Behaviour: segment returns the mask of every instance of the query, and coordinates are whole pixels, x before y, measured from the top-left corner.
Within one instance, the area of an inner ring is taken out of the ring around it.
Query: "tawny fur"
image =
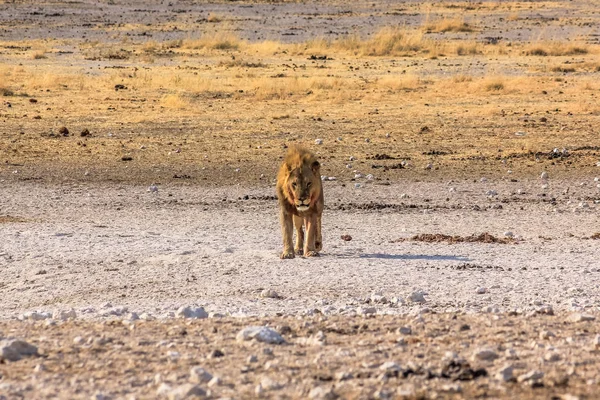
[[[285,159],[278,172],[276,189],[279,202],[281,227],[283,239],[283,250],[280,258],[294,258],[296,254],[303,254],[307,257],[317,256],[322,247],[321,218],[324,204],[324,200],[320,174],[320,165],[314,154],[303,148],[294,146],[289,149]],[[293,227],[297,228],[296,245],[293,246]],[[309,207],[299,210],[299,206]]]

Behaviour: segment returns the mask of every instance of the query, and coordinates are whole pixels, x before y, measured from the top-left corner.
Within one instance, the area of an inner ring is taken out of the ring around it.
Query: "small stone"
[[[73,340],[73,343],[77,345],[82,345],[84,342],[84,338],[80,336],[76,336]]]
[[[69,130],[65,127],[64,126],[58,129],[60,130],[58,131],[60,135],[65,136],[65,137],[69,135]]]
[[[506,231],[505,233],[504,231],[504,236],[510,238],[514,237],[514,233],[510,231]]]
[[[321,139],[315,139],[315,144],[317,145],[321,145],[323,142],[323,140]]]
[[[179,400],[195,398],[203,398],[207,396],[206,391],[198,386],[190,383],[184,384],[172,389],[169,385],[164,383],[158,388],[157,395],[168,398],[170,400]],[[166,396],[163,393],[166,392]]]
[[[446,384],[441,387],[442,391],[449,393],[459,393],[462,391],[462,387],[457,383],[452,383],[454,384]]]
[[[58,320],[64,321],[69,319],[73,319],[77,318],[77,314],[75,310],[72,308],[68,310],[55,310],[52,316],[53,319]]]
[[[209,382],[212,378],[213,380],[213,375],[211,374],[203,368],[199,366],[196,366],[191,368],[190,373],[190,381],[194,383],[204,383]]]
[[[505,365],[495,373],[495,378],[503,382],[508,382],[513,380],[514,378],[514,367],[511,365]]]
[[[351,241],[352,239],[352,237],[351,236],[346,234],[347,235],[342,235],[341,238],[342,240],[347,241]]]
[[[211,359],[220,358],[224,356],[225,355],[223,351],[218,349],[214,349],[208,354],[208,358]]]
[[[398,333],[405,335],[409,335],[412,334],[412,330],[410,326],[403,326],[398,329]]]
[[[265,289],[261,292],[260,296],[264,298],[272,298],[277,299],[280,297],[277,292],[271,289]]]
[[[356,309],[356,313],[360,315],[372,315],[376,314],[377,311],[375,307],[359,307]]]
[[[594,348],[599,349],[600,347],[600,334],[595,336],[592,343],[594,347]]]
[[[37,364],[34,368],[34,372],[37,373],[46,371],[47,369],[44,364]]]
[[[545,331],[540,331],[539,336],[540,339],[547,339],[551,337],[555,337],[556,336],[552,331],[548,331],[544,330]]]
[[[21,315],[20,319],[25,320],[38,321],[45,320],[52,317],[51,313],[34,311],[32,312],[25,312],[25,313]]]
[[[374,178],[375,177],[371,174],[367,174],[369,175],[366,175],[366,179],[369,180],[373,180]]]
[[[254,340],[265,343],[272,344],[281,344],[285,342],[282,336],[277,332],[271,328],[264,326],[250,326],[243,329],[237,334],[236,339],[241,342],[245,341]]]
[[[550,362],[555,362],[560,360],[561,358],[560,354],[554,351],[549,351],[551,352],[547,352],[544,356],[544,360]]]
[[[372,303],[379,303],[384,304],[388,303],[388,299],[384,296],[378,293],[375,293],[371,295],[370,299]]]
[[[207,384],[208,387],[212,387],[219,386],[223,383],[222,382],[221,378],[214,376]]]
[[[427,164],[424,168],[424,169],[429,170],[433,168],[433,165],[431,163]]]
[[[339,381],[344,381],[353,379],[354,377],[352,373],[344,371],[342,371],[337,373],[336,372],[335,379]]]
[[[271,391],[274,390],[278,390],[283,388],[283,385],[269,377],[264,377],[261,379],[260,386],[265,390]]]
[[[540,176],[540,179],[545,180],[547,180],[549,177],[548,173],[545,171],[543,171]]]
[[[488,348],[483,348],[475,351],[472,358],[475,360],[492,361],[499,357],[497,353],[497,352],[492,349]]]
[[[476,289],[476,293],[479,294],[483,294],[487,293],[487,288],[483,287],[479,287]]]
[[[415,291],[408,296],[408,301],[418,303],[425,303],[426,301],[424,295],[427,294],[422,291]]]
[[[333,390],[331,387],[317,386],[312,389],[309,393],[309,397],[310,399],[325,400],[332,400],[338,398],[338,396]]]
[[[395,362],[391,361],[390,361],[383,363],[379,368],[380,370],[388,372],[397,372],[401,371],[401,369],[400,365]]]
[[[488,190],[486,193],[487,196],[491,196],[491,197],[499,195],[498,194],[496,190]]]
[[[521,375],[516,380],[520,383],[525,382],[536,381],[540,380],[544,377],[544,373],[540,371],[536,370],[533,370]]]
[[[570,316],[569,319],[572,322],[580,322],[591,321],[595,320],[595,316],[587,314],[575,313]]]
[[[254,363],[258,361],[258,359],[256,355],[250,355],[246,360],[247,363]]]
[[[0,361],[18,361],[24,357],[31,356],[38,356],[38,350],[36,346],[34,346],[23,340],[15,339],[8,339],[0,341]]]
[[[176,317],[180,318],[184,318],[201,319],[208,318],[208,313],[201,307],[194,308],[187,306],[181,306],[176,312]]]
[[[147,191],[153,193],[157,193],[158,191],[158,187],[155,185],[153,184],[148,187]]]

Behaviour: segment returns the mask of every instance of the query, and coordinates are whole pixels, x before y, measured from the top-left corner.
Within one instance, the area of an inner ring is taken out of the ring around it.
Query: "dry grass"
[[[582,44],[573,44],[555,41],[540,42],[534,43],[527,46],[524,51],[526,55],[533,56],[563,56],[584,55],[589,53],[589,46]]]
[[[36,60],[42,59],[46,59],[48,57],[45,54],[45,52],[35,52],[32,56],[33,59]]]
[[[424,30],[428,32],[438,33],[455,32],[473,32],[474,28],[468,24],[461,18],[455,18],[451,19],[445,18],[435,21],[426,23],[423,27]]]
[[[204,34],[198,39],[187,39],[182,42],[181,47],[184,49],[200,50],[204,49],[215,50],[238,50],[244,43],[238,36],[230,32],[224,31],[216,31],[218,32]]]
[[[212,23],[217,23],[222,22],[224,18],[221,16],[217,14],[212,13],[206,18],[207,22]]]

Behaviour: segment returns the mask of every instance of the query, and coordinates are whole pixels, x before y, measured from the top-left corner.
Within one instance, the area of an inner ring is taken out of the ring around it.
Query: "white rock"
[[[208,395],[205,390],[196,385],[189,383],[178,386],[176,388],[172,388],[168,384],[164,383],[158,388],[157,395],[161,397],[165,397],[171,400],[179,400],[195,398],[204,398]]]
[[[269,377],[264,377],[261,379],[260,386],[265,390],[270,390],[268,391],[281,389],[285,386],[280,383],[276,381]]]
[[[544,377],[544,373],[540,371],[536,370],[532,370],[528,372],[519,376],[517,379],[518,382],[522,382],[535,381],[542,379]]]
[[[356,173],[354,177],[355,179],[359,179],[364,177],[365,176],[361,173]]]
[[[388,303],[388,301],[386,297],[378,293],[373,293],[370,298],[372,303],[379,303],[384,304]]]
[[[277,332],[271,328],[264,326],[250,326],[243,329],[237,334],[236,339],[241,342],[255,339],[256,341],[271,344],[281,344],[285,342],[282,336]]]
[[[158,191],[158,187],[155,185],[153,184],[148,187],[147,191],[153,193],[157,193]]]
[[[325,400],[332,400],[338,398],[337,394],[335,393],[331,387],[317,386],[312,389],[309,393],[309,397],[310,399]]]
[[[208,313],[201,307],[194,308],[187,306],[182,306],[175,313],[176,317],[180,318],[184,318],[201,319],[208,318]]]
[[[543,171],[540,176],[540,179],[545,180],[547,180],[549,177],[548,173],[545,171]]]
[[[75,310],[72,308],[68,310],[57,310],[53,312],[52,318],[56,320],[59,320],[64,321],[69,319],[73,319],[77,318],[77,314]]]
[[[350,372],[344,371],[343,371],[336,373],[336,375],[335,376],[336,380],[341,381],[350,380],[354,378],[353,374]]]
[[[408,296],[408,301],[418,303],[424,303],[427,301],[426,300],[424,296],[426,293],[422,291],[418,290],[420,291],[415,291]]]
[[[441,390],[448,393],[459,393],[462,391],[462,387],[457,383],[452,383],[454,384],[446,384],[441,387]]]
[[[323,142],[323,140],[319,138],[317,139],[315,139],[315,144],[317,145],[321,145]]]
[[[24,357],[31,356],[38,356],[38,350],[36,346],[32,345],[27,342],[23,340],[15,339],[8,339],[0,341],[0,360],[9,361],[17,361]]]
[[[428,170],[433,168],[433,165],[430,163],[428,164],[423,168]]]
[[[356,309],[356,313],[360,315],[367,315],[376,314],[377,310],[375,307],[359,307]]]
[[[373,180],[374,178],[375,177],[371,174],[367,174],[369,175],[366,175],[366,179],[369,180]]]
[[[540,339],[547,339],[551,337],[555,337],[556,336],[552,331],[542,330],[544,331],[540,331],[539,336]]]
[[[483,287],[479,287],[476,289],[476,293],[479,294],[486,294],[487,292],[487,288]]]
[[[212,387],[219,386],[223,383],[222,382],[221,378],[214,376],[207,384],[208,387]]]
[[[483,348],[475,351],[472,358],[475,360],[492,361],[499,357],[497,353],[497,352],[492,349],[488,348]]]
[[[486,193],[487,196],[497,196],[498,194],[496,190],[488,190]]]
[[[595,316],[587,314],[575,313],[570,316],[569,319],[572,322],[580,322],[591,321],[595,320]]]
[[[33,312],[26,312],[22,315],[20,319],[25,320],[39,321],[47,319],[52,317],[51,313],[45,312],[31,311]]]
[[[213,375],[211,374],[203,368],[199,366],[196,366],[191,368],[190,373],[190,381],[194,383],[204,383],[209,382],[212,378],[213,380]]]
[[[596,347],[596,349],[600,348],[600,334],[599,334],[595,336],[592,343],[595,349]]]
[[[514,368],[512,365],[506,364],[508,365],[505,365],[497,371],[495,375],[496,379],[497,379],[503,382],[508,382],[513,380],[514,378]]]
[[[77,345],[80,345],[84,343],[84,338],[80,336],[76,336],[73,340],[73,343]]]
[[[384,363],[378,368],[383,371],[388,371],[392,372],[401,371],[401,368],[399,364],[395,362],[391,361],[389,361]]]
[[[504,236],[510,238],[514,237],[514,236],[513,232],[509,231],[505,231],[507,232],[504,232]]]
[[[277,292],[271,289],[265,289],[261,292],[260,296],[264,298],[272,298],[276,299],[280,297],[279,296]]]
[[[480,182],[483,183],[485,183],[489,180],[485,177],[481,177],[483,178],[480,178]]]

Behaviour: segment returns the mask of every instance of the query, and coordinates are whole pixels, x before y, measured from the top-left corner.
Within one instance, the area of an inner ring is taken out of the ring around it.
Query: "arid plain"
[[[4,341],[0,358],[0,397],[13,398],[376,398],[595,398],[598,391],[600,234],[600,2],[594,1],[463,2],[327,1],[88,1],[0,1],[0,338],[20,338],[37,347],[37,354],[12,362]],[[274,178],[287,146],[296,143],[310,147],[321,159],[326,200],[323,255],[317,259],[281,260]],[[282,344],[236,339],[240,331],[250,325],[270,326],[286,340]],[[205,308],[211,318],[192,319],[184,306]]]

